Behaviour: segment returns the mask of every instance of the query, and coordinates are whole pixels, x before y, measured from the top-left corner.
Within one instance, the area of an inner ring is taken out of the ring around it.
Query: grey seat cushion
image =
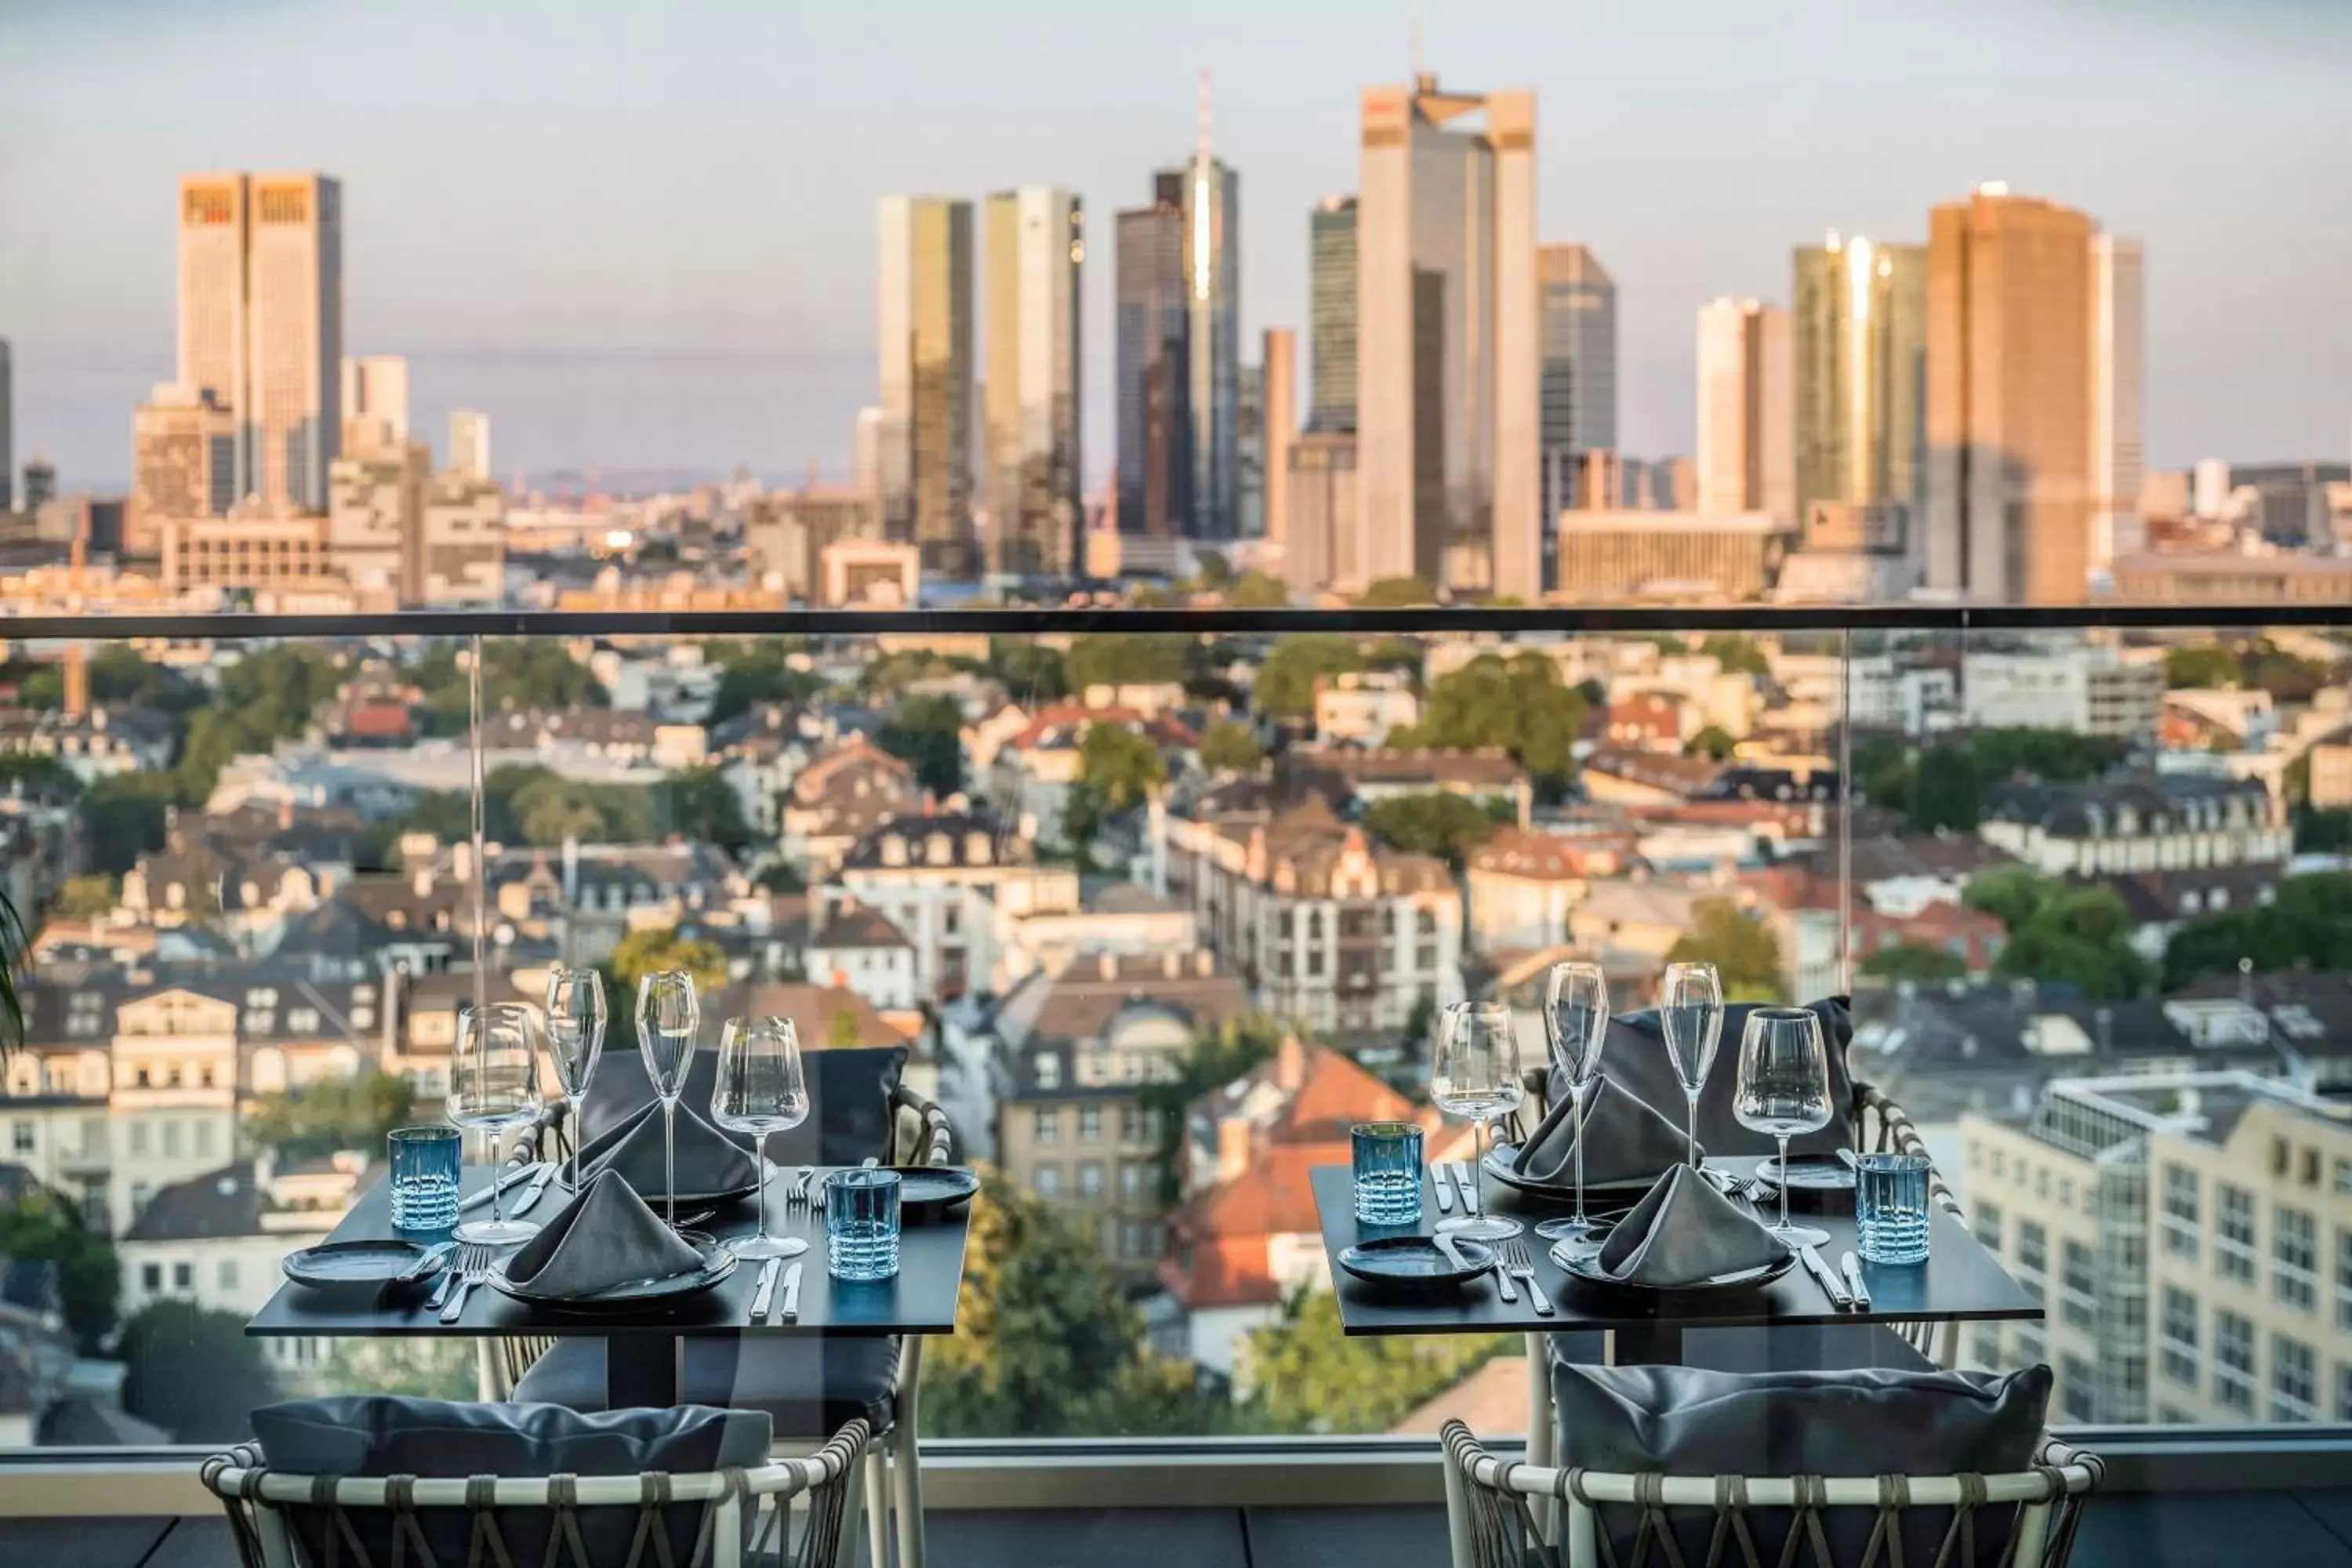
[[[1604,1042],[1601,1066],[1616,1088],[1650,1105],[1679,1129],[1687,1125],[1687,1104],[1664,1046],[1662,1025],[1656,1010],[1646,1009],[1612,1017]],[[1727,1005],[1717,1056],[1699,1098],[1696,1123],[1697,1140],[1709,1157],[1769,1154],[1776,1151],[1775,1140],[1743,1128],[1732,1110],[1741,1032],[1756,1004]],[[1833,1105],[1847,1109],[1853,1105],[1853,1087],[1846,1057],[1853,1033],[1851,1015],[1844,997],[1828,997],[1807,1005],[1822,1018]],[[1852,1143],[1852,1131],[1840,1118],[1820,1131],[1791,1136],[1792,1152],[1827,1152]],[[1566,1098],[1565,1078],[1554,1065],[1546,1097],[1555,1106]]]
[[[1683,1365],[1718,1372],[1831,1371],[1874,1369],[1910,1372],[1935,1372],[1935,1364],[1889,1326],[1879,1324],[1806,1324],[1763,1327],[1693,1328],[1684,1331]],[[1597,1366],[1604,1363],[1604,1334],[1592,1330],[1547,1335],[1551,1362]]]
[[[760,1412],[777,1434],[791,1437],[826,1437],[854,1418],[864,1416],[878,1434],[888,1423],[898,1352],[897,1337],[828,1336],[818,1338],[761,1336],[687,1338],[681,1395],[692,1405]],[[516,1398],[588,1411],[606,1408],[604,1346],[593,1339],[561,1340],[524,1373],[515,1391]]]
[[[783,1164],[856,1165],[867,1157],[889,1160],[896,1120],[891,1103],[909,1055],[904,1047],[804,1048],[803,1058],[811,1102],[810,1115],[799,1126],[767,1140],[768,1158]],[[608,1048],[593,1078],[580,1122],[584,1146],[604,1139],[655,1100],[651,1083],[638,1051]],[[697,1050],[681,1092],[681,1102],[707,1113],[715,1083],[718,1051]],[[748,1149],[750,1138],[726,1134]]]
[[[269,1469],[296,1475],[457,1478],[484,1474],[514,1477],[695,1474],[764,1464],[772,1444],[772,1422],[759,1410],[690,1406],[591,1415],[549,1404],[480,1405],[383,1395],[349,1395],[263,1405],[251,1413],[254,1434]],[[544,1509],[501,1510],[499,1523],[509,1550],[519,1562],[542,1561],[553,1515]],[[631,1506],[581,1510],[582,1530],[593,1555],[628,1546],[638,1510]],[[418,1510],[426,1536],[443,1561],[464,1562],[471,1523],[463,1509]],[[376,1563],[391,1562],[394,1515],[385,1509],[352,1509],[345,1516]],[[333,1526],[328,1510],[305,1505],[288,1509],[289,1525],[318,1562]],[[681,1562],[692,1545],[703,1510],[699,1505],[678,1505],[666,1510],[665,1522]]]

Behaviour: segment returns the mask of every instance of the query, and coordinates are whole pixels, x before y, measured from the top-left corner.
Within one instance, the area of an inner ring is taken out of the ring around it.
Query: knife
[[[1845,1281],[1849,1288],[1854,1309],[1858,1310],[1868,1310],[1872,1305],[1870,1293],[1862,1277],[1856,1254],[1847,1250],[1842,1257],[1841,1265]]]
[[[789,1323],[797,1321],[798,1314],[797,1301],[803,1273],[803,1263],[795,1259],[790,1265],[784,1276],[784,1295],[781,1309],[782,1321]]]
[[[1481,1213],[1475,1181],[1465,1162],[1454,1162],[1452,1165],[1454,1181],[1464,1205],[1465,1214],[1475,1215]]]
[[[1830,1297],[1835,1310],[1846,1310],[1852,1307],[1853,1301],[1845,1288],[1830,1270],[1815,1246],[1806,1244],[1798,1250],[1808,1270]]]
[[[424,1278],[437,1268],[443,1259],[455,1250],[457,1242],[451,1241],[438,1244],[427,1249],[406,1269],[394,1278],[390,1283],[396,1285],[411,1284]]]
[[[459,1205],[461,1212],[490,1203],[494,1192],[502,1193],[520,1184],[532,1179],[548,1166],[537,1163],[518,1166],[510,1173],[502,1173],[493,1184],[462,1200]]]
[[[782,1262],[782,1258],[770,1258],[761,1266],[754,1295],[750,1307],[750,1320],[755,1323],[763,1321],[767,1313]]]
[[[1432,1168],[1433,1184],[1437,1207],[1441,1213],[1452,1213],[1454,1201],[1449,1165],[1440,1161]]]
[[[519,1198],[508,1211],[510,1215],[520,1215],[528,1213],[542,1195],[556,1170],[555,1164],[551,1162],[543,1164]]]

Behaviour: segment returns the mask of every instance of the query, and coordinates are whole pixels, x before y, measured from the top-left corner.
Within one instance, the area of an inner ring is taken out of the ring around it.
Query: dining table
[[[581,1337],[600,1340],[604,1347],[607,1398],[612,1408],[673,1406],[678,1403],[684,1342],[700,1337],[938,1336],[954,1333],[969,1228],[969,1202],[939,1214],[908,1215],[901,1231],[898,1272],[891,1279],[872,1282],[837,1280],[827,1272],[823,1206],[786,1205],[782,1195],[791,1173],[774,1166],[768,1198],[770,1234],[805,1240],[808,1249],[782,1266],[802,1265],[794,1318],[785,1322],[777,1310],[757,1321],[751,1314],[761,1263],[745,1258],[708,1291],[669,1301],[586,1311],[525,1303],[485,1282],[471,1291],[456,1320],[445,1322],[422,1289],[355,1300],[285,1280],[245,1326],[254,1337],[471,1339],[510,1336]],[[326,1240],[434,1239],[392,1227],[388,1187],[381,1180],[357,1199]],[[720,1206],[694,1227],[723,1243],[751,1235],[758,1225],[758,1207],[749,1196]],[[544,1222],[568,1199],[561,1182],[551,1184],[527,1217]],[[488,1189],[489,1166],[468,1166],[462,1174],[462,1203]],[[816,1191],[833,1167],[817,1167]],[[488,1211],[478,1205],[463,1217],[478,1217]],[[779,1284],[772,1309],[785,1293]]]

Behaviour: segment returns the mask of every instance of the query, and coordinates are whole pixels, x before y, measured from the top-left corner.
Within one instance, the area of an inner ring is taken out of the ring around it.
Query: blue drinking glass
[[[1408,1121],[1359,1123],[1352,1128],[1352,1173],[1355,1215],[1360,1224],[1383,1226],[1418,1225],[1421,1215],[1423,1129]]]
[[[829,1273],[844,1281],[874,1281],[890,1279],[898,1273],[901,1213],[901,1188],[898,1172],[877,1168],[835,1171],[825,1185],[825,1231],[828,1246]]]
[[[446,1236],[457,1221],[462,1159],[461,1132],[455,1127],[442,1124],[396,1128],[388,1132],[390,1206],[394,1229],[406,1236]]]
[[[1876,1152],[1860,1155],[1856,1184],[1856,1209],[1861,1257],[1879,1265],[1910,1266],[1926,1262],[1929,1250],[1929,1159],[1924,1155]]]

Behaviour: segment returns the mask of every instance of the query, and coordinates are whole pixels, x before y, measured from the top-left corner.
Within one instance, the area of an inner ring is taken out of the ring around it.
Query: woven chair
[[[1456,1419],[1441,1430],[1453,1568],[2065,1568],[2084,1500],[2104,1476],[2102,1461],[2045,1436],[2034,1468],[2012,1474],[1854,1478],[1634,1475],[1545,1468],[1497,1459]],[[1560,1539],[1548,1541],[1537,1525],[1538,1512],[1561,1510]],[[1935,1533],[1931,1557],[1918,1554],[1916,1532],[1922,1525]],[[1704,1556],[1687,1549],[1693,1535],[1704,1533]]]
[[[745,1469],[685,1474],[350,1478],[282,1473],[264,1468],[257,1449],[245,1445],[205,1461],[200,1479],[225,1505],[242,1568],[740,1568],[757,1560],[803,1568],[849,1568],[856,1557],[853,1511],[860,1505],[860,1465],[869,1435],[863,1423],[852,1423],[811,1456]],[[680,1510],[695,1509],[688,1552],[677,1550]],[[796,1549],[792,1536],[796,1499],[803,1520]],[[545,1542],[542,1552],[509,1543]],[[446,1550],[457,1538],[466,1542],[461,1554]]]

